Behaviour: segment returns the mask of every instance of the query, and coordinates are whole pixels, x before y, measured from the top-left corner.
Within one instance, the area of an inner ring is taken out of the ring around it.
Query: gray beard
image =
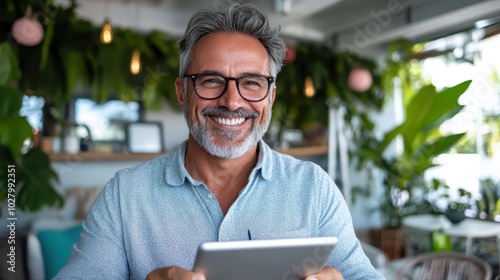
[[[271,116],[271,106],[269,109],[268,116],[264,124],[257,124],[255,116],[252,120],[251,130],[247,138],[243,142],[238,144],[233,142],[236,137],[242,133],[245,133],[241,130],[236,131],[218,130],[220,129],[208,130],[206,122],[198,121],[192,122],[188,115],[187,109],[189,104],[185,101],[184,113],[189,129],[190,133],[200,146],[204,148],[207,152],[216,157],[228,159],[238,158],[257,144],[269,127]],[[240,116],[243,114],[248,114],[241,111],[230,111],[224,108],[206,108],[201,112],[206,116],[204,113],[207,109],[209,111],[218,110],[225,111],[226,116],[232,115],[236,116]],[[216,137],[223,138],[223,142],[220,146],[212,140]],[[257,117],[258,113],[251,113]]]

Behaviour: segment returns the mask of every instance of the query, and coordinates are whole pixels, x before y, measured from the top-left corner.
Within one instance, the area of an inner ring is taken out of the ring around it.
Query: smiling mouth
[[[245,118],[226,118],[212,117],[212,121],[213,119],[216,123],[224,125],[233,126],[242,124],[245,120]]]

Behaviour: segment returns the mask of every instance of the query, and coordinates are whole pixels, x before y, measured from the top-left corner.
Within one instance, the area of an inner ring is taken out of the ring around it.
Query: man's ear
[[[182,78],[178,77],[175,81],[175,90],[178,103],[181,109],[183,108],[184,104],[184,83]]]

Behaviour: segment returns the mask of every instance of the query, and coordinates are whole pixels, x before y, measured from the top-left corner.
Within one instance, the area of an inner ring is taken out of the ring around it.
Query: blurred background
[[[496,238],[500,233],[500,24],[500,0],[278,0],[271,1],[117,0],[57,0],[1,0],[0,5],[0,134],[2,217],[0,231],[9,234],[7,215],[14,208],[20,239],[63,223],[63,229],[79,224],[96,195],[115,172],[167,153],[187,138],[188,129],[174,95],[174,81],[178,74],[178,57],[176,45],[192,14],[201,9],[223,9],[231,2],[255,4],[267,14],[272,25],[279,26],[287,47],[285,66],[276,79],[277,93],[270,130],[264,140],[278,151],[317,163],[332,176],[347,200],[358,236],[394,259],[434,250],[433,234],[454,225],[445,217],[452,209],[468,220],[487,222],[488,235],[476,239],[477,231],[464,239],[463,231],[452,235],[449,248],[481,257],[498,270],[498,246]],[[14,166],[17,183],[15,208],[8,200],[10,166]],[[430,229],[410,218],[423,216],[440,217]],[[46,254],[53,246],[44,245]]]

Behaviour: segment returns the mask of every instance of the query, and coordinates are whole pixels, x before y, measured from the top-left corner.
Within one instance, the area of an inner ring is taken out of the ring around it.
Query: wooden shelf
[[[163,153],[104,153],[90,152],[73,154],[67,153],[50,154],[50,159],[57,162],[70,161],[74,162],[77,161],[143,161],[150,160],[168,153],[168,151]],[[311,156],[324,155],[328,153],[328,148],[327,144],[322,146],[296,147],[285,149],[276,149],[276,151],[293,156]]]
[[[284,149],[277,148],[276,151],[293,156],[309,156],[326,155],[328,152],[328,145],[323,145],[319,146],[315,146],[299,147],[295,147]]]

